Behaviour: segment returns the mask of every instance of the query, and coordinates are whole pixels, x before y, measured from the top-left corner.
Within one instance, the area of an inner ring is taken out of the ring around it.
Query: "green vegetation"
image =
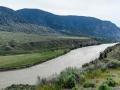
[[[25,85],[19,84],[21,85],[14,85],[14,84],[10,86],[5,89],[6,90],[35,90],[36,86],[34,85]]]
[[[63,49],[67,48],[68,49],[73,49],[81,47],[90,45],[97,44],[97,41],[91,40],[93,39],[84,38],[84,39],[80,37],[70,37],[64,36],[64,38],[61,38],[62,36],[61,37],[57,36],[42,36],[30,34],[20,33],[16,33],[10,32],[0,31],[0,53],[1,57],[3,55],[8,55],[13,54],[11,55],[18,54],[23,54],[36,52],[40,52],[54,50]]]
[[[70,50],[64,49],[63,50],[59,50],[49,51],[38,53],[25,54],[15,55],[1,56],[0,57],[0,65],[1,71],[2,69],[5,70],[3,69],[7,70],[11,69],[15,69],[19,68],[32,66],[39,63],[44,62],[52,58],[54,58],[65,53],[69,51]]]
[[[70,74],[66,79],[64,82],[66,83],[62,85],[66,88],[71,88],[75,87],[76,83],[75,77],[76,78],[74,74]]]
[[[69,75],[64,77],[62,76],[58,77],[56,83],[61,86],[65,88],[72,88],[76,85],[76,81],[75,77],[76,79],[75,75],[71,74]]]
[[[29,34],[19,33],[8,32],[0,31],[1,32],[0,35],[0,70],[4,70],[19,69],[29,67],[46,61],[52,58],[54,58],[58,56],[66,53],[73,49],[81,47],[90,45],[97,44],[97,41],[92,40],[92,39],[77,37],[68,37],[63,36],[64,38],[59,37],[41,36]]]
[[[116,84],[115,80],[114,80],[111,78],[106,78],[108,79],[104,82],[109,86],[110,86],[114,87]]]
[[[38,87],[34,90],[61,90],[62,88],[61,87],[54,84],[47,84],[40,87]]]
[[[111,90],[111,88],[106,84],[101,84],[98,89],[99,90]]]
[[[115,80],[114,80],[111,78],[107,78],[107,80],[99,86],[98,90],[111,90],[110,86],[111,87],[114,87],[116,84]]]
[[[79,81],[83,79],[82,78],[81,74],[82,76],[82,71],[80,69],[74,68],[68,67],[70,68],[67,68],[60,73],[61,74],[57,76],[52,78],[51,80],[44,79],[44,81],[43,80],[39,81],[38,88],[37,90],[59,90],[60,88],[60,90],[65,88],[69,89],[76,90],[77,86],[76,86],[78,82],[81,82]],[[51,86],[55,88],[53,89],[51,89]],[[46,83],[43,84],[43,82],[46,82]],[[46,88],[48,89],[45,89]]]
[[[37,88],[32,90],[64,90],[68,89],[73,90],[89,90],[86,88],[91,88],[93,90],[113,90],[111,89],[116,87],[114,86],[120,86],[120,71],[119,73],[120,68],[114,69],[106,69],[90,70],[92,71],[89,72],[81,71],[80,69],[76,68],[69,68],[71,67],[67,68],[61,72],[59,76],[58,76],[51,80],[54,80],[52,81],[48,81],[45,83],[40,85],[40,83],[38,86],[34,86]],[[96,74],[95,75],[93,74],[96,73],[98,72],[98,73],[97,77]],[[92,76],[93,76],[95,77],[91,77]],[[90,73],[91,72],[91,75],[90,74]],[[89,78],[89,74],[90,76]],[[79,75],[79,79],[78,77]],[[25,90],[24,88],[23,90]]]
[[[84,88],[95,87],[95,84],[91,82],[84,82],[83,85]]]

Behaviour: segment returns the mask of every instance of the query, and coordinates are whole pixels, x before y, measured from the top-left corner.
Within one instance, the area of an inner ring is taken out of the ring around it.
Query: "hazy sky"
[[[15,10],[25,8],[36,8],[41,9],[46,11],[51,12],[55,14],[62,15],[70,15],[89,16],[98,18],[103,20],[107,20],[111,21],[116,24],[116,25],[120,27],[120,0],[0,0],[0,6],[5,6],[11,8]]]

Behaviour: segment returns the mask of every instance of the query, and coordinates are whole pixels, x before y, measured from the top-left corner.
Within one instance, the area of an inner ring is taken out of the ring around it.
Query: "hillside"
[[[112,47],[108,47],[105,51],[100,53],[100,57],[94,61],[92,61],[89,63],[84,64],[83,67],[85,70],[99,69],[102,68],[118,68],[120,65],[120,44],[118,44]]]
[[[17,13],[13,10],[12,9],[0,6],[0,31],[15,32],[22,32],[32,34],[47,35],[59,35],[57,34],[59,33],[54,30],[48,27],[40,26],[36,25],[30,21],[26,19]]]
[[[55,15],[51,13],[37,9],[23,9],[15,11],[27,19],[34,23],[38,25],[49,27],[55,29],[55,30],[65,34],[71,35],[75,35],[90,36],[108,37],[115,38],[120,38],[120,27],[119,29],[116,25],[109,21],[104,21],[93,17],[77,16],[63,16]]]

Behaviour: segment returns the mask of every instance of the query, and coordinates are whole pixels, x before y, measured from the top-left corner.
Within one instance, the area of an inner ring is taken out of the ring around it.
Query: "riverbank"
[[[71,49],[62,49],[60,50],[46,51],[39,53],[25,54],[15,55],[1,56],[0,57],[0,72],[3,71],[17,70],[22,69],[28,68],[39,64],[50,60],[57,57],[65,54],[71,51],[69,50]]]
[[[38,65],[25,69],[18,70],[5,72],[0,72],[0,77],[2,77],[0,82],[3,83],[0,86],[0,88],[4,88],[13,84],[26,84],[35,85],[37,81],[36,81],[38,76],[42,77],[40,78],[48,77],[56,73],[58,74],[67,67],[78,67],[78,68],[82,67],[83,64],[95,59],[99,57],[99,53],[104,50],[109,46],[113,46],[115,44],[103,44],[101,45],[97,45],[85,47],[73,50],[70,52],[66,54],[51,60],[46,62],[39,65]]]
[[[34,52],[34,49],[33,52],[29,53],[24,53],[20,54],[20,52],[18,55],[18,51],[13,53],[13,51],[8,51],[10,52],[5,51],[7,52],[4,52],[9,55],[1,56],[0,57],[0,71],[4,71],[15,70],[22,69],[34,66],[50,60],[57,57],[65,54],[69,52],[74,49],[87,46],[98,44],[98,42],[93,40],[88,39],[82,40],[78,39],[70,40],[66,39],[68,40],[57,40],[56,42],[56,40],[44,42],[32,42],[30,43],[31,48],[36,48],[39,50]],[[25,43],[24,47],[28,48],[28,44],[26,45]],[[11,54],[8,54],[9,53],[11,52]],[[48,48],[49,45],[49,50]],[[23,48],[22,46],[21,49]],[[41,51],[42,50],[44,51]]]

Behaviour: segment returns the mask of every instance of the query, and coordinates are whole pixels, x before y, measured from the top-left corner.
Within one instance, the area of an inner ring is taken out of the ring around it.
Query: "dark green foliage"
[[[71,89],[73,90],[78,90],[80,89],[76,86]]]
[[[116,81],[111,78],[106,78],[108,79],[104,82],[109,86],[113,87],[118,83],[114,82]]]
[[[98,90],[111,90],[110,86],[111,87],[114,87],[116,84],[115,80],[114,80],[111,78],[107,78],[107,80],[99,86]]]
[[[89,66],[89,63],[86,63],[82,65],[83,68]]]
[[[109,86],[106,84],[104,83],[100,85],[98,89],[99,90],[111,90]]]
[[[95,87],[95,84],[91,82],[84,82],[83,85],[84,88]]]
[[[71,88],[75,87],[76,84],[75,75],[72,74],[70,75],[66,78],[65,86],[63,87],[67,88]]]
[[[36,86],[32,85],[25,85],[19,84],[21,85],[14,85],[14,84],[10,86],[4,89],[7,90],[35,90]]]
[[[66,88],[71,88],[75,86],[76,82],[77,82],[82,79],[82,73],[80,69],[74,68],[69,68],[71,67],[67,68],[61,72],[56,81],[57,84]]]

